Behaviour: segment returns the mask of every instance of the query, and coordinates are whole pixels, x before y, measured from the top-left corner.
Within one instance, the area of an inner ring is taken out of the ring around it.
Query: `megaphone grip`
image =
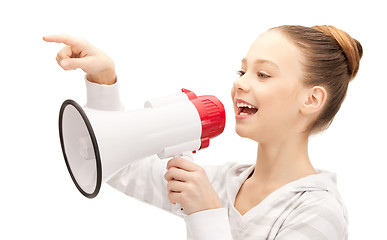
[[[194,162],[193,155],[193,153],[191,152],[183,152],[185,153],[181,153],[179,156],[175,156],[177,157],[185,159],[189,161]],[[176,205],[181,209],[179,210],[183,211],[185,210],[181,207],[180,206],[177,202]]]

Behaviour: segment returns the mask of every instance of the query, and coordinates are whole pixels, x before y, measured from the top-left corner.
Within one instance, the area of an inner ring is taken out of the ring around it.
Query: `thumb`
[[[68,59],[63,59],[60,63],[61,67],[65,70],[74,70],[78,68],[82,68],[84,65],[85,64],[85,60],[82,58],[66,58]]]

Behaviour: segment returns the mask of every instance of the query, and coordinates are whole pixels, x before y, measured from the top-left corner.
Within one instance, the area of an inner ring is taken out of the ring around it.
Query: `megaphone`
[[[225,112],[224,107],[220,100],[211,95],[197,96],[191,91],[183,89],[178,94],[147,101],[142,109],[130,111],[107,111],[83,108],[73,100],[65,100],[60,108],[59,119],[59,133],[62,150],[68,171],[76,187],[85,197],[93,198],[98,195],[102,182],[105,182],[117,172],[132,162],[157,154],[159,158],[164,159],[169,157],[180,156],[209,146],[209,140],[223,132],[225,125]]]

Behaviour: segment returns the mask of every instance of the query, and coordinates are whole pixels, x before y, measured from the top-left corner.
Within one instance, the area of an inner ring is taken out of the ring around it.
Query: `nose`
[[[250,91],[250,86],[247,81],[247,78],[244,76],[241,77],[234,81],[233,86],[234,90],[237,91],[242,91],[246,92]]]

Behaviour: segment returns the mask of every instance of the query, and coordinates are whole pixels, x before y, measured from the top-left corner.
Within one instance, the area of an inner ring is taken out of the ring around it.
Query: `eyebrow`
[[[269,60],[261,59],[256,59],[254,62],[254,64],[267,64],[272,66],[278,69],[279,69],[278,65],[273,62]],[[246,58],[243,58],[242,61],[242,63],[246,64],[247,61]]]

